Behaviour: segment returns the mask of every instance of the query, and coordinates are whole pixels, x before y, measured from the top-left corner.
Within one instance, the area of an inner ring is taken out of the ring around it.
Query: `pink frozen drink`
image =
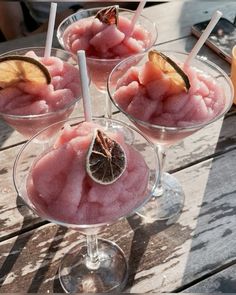
[[[48,58],[40,57],[36,54],[38,50],[32,51],[22,50],[25,51],[24,56],[31,58],[40,63],[47,69],[51,79],[49,84],[25,79],[20,80],[0,90],[0,112],[3,118],[13,127],[26,137],[30,137],[38,131],[47,126],[53,123],[67,118],[73,110],[76,102],[77,102],[81,95],[80,86],[79,69],[71,64],[56,56],[52,56]],[[54,49],[55,52],[63,53],[65,51]]]
[[[133,30],[131,30],[131,20],[134,15],[134,11],[123,9],[116,6],[102,8],[96,8],[79,11],[63,21],[61,25],[58,29],[58,37],[59,41],[64,48],[75,54],[79,50],[85,50],[87,59],[87,63],[92,82],[94,82],[98,89],[104,89],[106,86],[106,82],[108,75],[112,69],[121,59],[138,53],[143,52],[152,46],[156,40],[157,34],[155,26],[151,21],[142,16],[141,15]]]
[[[179,215],[184,205],[185,194],[178,180],[171,174],[164,172],[164,165],[166,158],[166,152],[168,147],[189,136],[213,122],[224,116],[232,104],[232,84],[228,76],[216,65],[207,60],[203,57],[196,56],[191,62],[191,64],[186,64],[188,54],[169,50],[161,52],[153,48],[147,53],[127,58],[117,65],[111,73],[108,82],[108,91],[110,97],[116,105],[135,125],[141,132],[148,136],[157,148],[161,161],[161,174],[160,181],[157,188],[154,192],[154,198],[138,211],[140,216],[154,220],[170,220]]]
[[[224,89],[214,76],[200,68],[194,65],[184,66],[184,78],[187,79],[188,90],[182,78],[175,69],[171,68],[167,62],[162,60],[159,65],[149,59],[138,66],[132,66],[132,62],[124,61],[123,65],[117,68],[120,77],[117,81],[116,88],[112,94],[112,98],[119,108],[127,114],[140,128],[154,140],[164,143],[174,142],[192,133],[196,127],[206,124],[212,121],[222,113],[228,105]],[[176,64],[183,71],[183,61],[177,61]],[[161,127],[165,127],[166,131],[161,133]],[[181,132],[181,128],[186,129]],[[115,78],[115,69],[113,74]],[[177,127],[180,132],[177,132]]]
[[[27,193],[30,200],[40,214],[48,219],[70,224],[87,225],[92,224],[107,223],[123,216],[130,212],[144,201],[149,175],[149,171],[144,159],[139,152],[124,142],[123,136],[119,133],[109,131],[106,134],[109,138],[119,144],[125,156],[125,165],[121,175],[118,176],[113,182],[105,183],[106,167],[101,168],[99,163],[95,170],[102,169],[102,181],[96,181],[88,171],[87,158],[93,141],[94,135],[97,130],[104,132],[103,127],[91,122],[84,122],[75,127],[68,126],[63,130],[53,146],[36,160],[31,169],[27,182]],[[115,165],[120,166],[119,162],[116,157]],[[96,152],[100,153],[99,148]]]

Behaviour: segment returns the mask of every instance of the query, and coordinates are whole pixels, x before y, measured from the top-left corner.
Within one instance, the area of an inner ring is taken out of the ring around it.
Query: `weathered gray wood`
[[[0,43],[0,54],[2,54],[11,50],[30,47],[44,47],[46,42],[46,33],[41,33],[39,34],[35,34],[25,37],[12,40],[3,42]],[[56,37],[56,35],[54,32],[53,43],[53,47],[57,47],[56,48],[60,47]]]
[[[18,143],[24,142],[25,140],[25,138],[12,128],[3,121],[4,120],[0,118],[0,150],[2,149]]]
[[[186,194],[185,206],[183,212],[175,223],[169,226],[160,222],[148,224],[141,224],[139,218],[135,215],[127,221],[120,222],[106,229],[101,235],[117,242],[123,248],[131,266],[129,282],[126,291],[134,293],[161,292],[170,292],[181,286],[189,283],[235,259],[236,219],[235,220],[236,191],[232,185],[236,176],[235,166],[236,156],[236,150],[223,155],[213,160],[209,160],[176,173],[176,176],[182,184]],[[65,236],[65,230],[50,225],[46,225],[34,231],[23,234],[16,238],[9,239],[0,243],[2,273],[7,268],[7,274],[3,281],[3,285],[0,291],[5,292],[9,291],[16,292],[20,290],[24,292],[30,291],[46,292],[46,290],[58,292],[58,288],[53,287],[54,283],[53,278],[57,271],[59,261],[65,251],[75,245],[76,235],[72,230]],[[57,237],[54,236],[58,230]]]
[[[158,44],[181,38],[190,34],[191,30],[191,25],[198,22],[210,19],[215,10],[218,9],[222,12],[224,17],[228,18],[229,20],[233,21],[235,16],[236,5],[235,1],[180,1],[170,1],[167,3],[149,7],[144,10],[144,14],[151,19],[156,22],[158,30],[158,38],[157,42]]]
[[[17,232],[39,222],[39,218],[35,218],[31,212],[31,211],[27,209],[23,202],[17,196],[16,191],[14,187],[13,180],[13,166],[15,158],[21,147],[22,146],[18,146],[13,148],[5,150],[0,153],[1,164],[0,171],[0,191],[1,195],[0,202],[0,211],[1,209],[0,220],[1,227],[0,236],[0,240],[6,238],[12,234]]]
[[[229,116],[223,121],[219,120],[198,131],[194,134],[186,138],[180,142],[174,145],[167,150],[166,170],[174,170],[181,169],[186,166],[187,166],[206,158],[207,157],[212,157],[214,154],[223,153],[231,149],[235,148],[236,144],[236,136],[235,132],[236,116]],[[123,114],[119,113],[115,115],[112,118],[123,121],[129,124],[133,125]]]
[[[157,24],[158,32],[158,38],[157,42],[158,44],[181,38],[190,34],[191,25],[197,22],[209,19],[212,15],[216,8],[222,11],[224,16],[233,22],[234,16],[234,12],[236,9],[236,3],[233,1],[203,1],[198,5],[196,5],[196,1],[171,1],[168,3],[145,8],[143,13]],[[32,46],[44,46],[46,41],[46,33],[42,33],[5,42],[0,42],[0,54],[10,50]],[[54,34],[53,44],[54,48],[59,46],[56,36],[56,30]]]
[[[183,293],[196,293],[194,292],[203,293],[235,293],[236,291],[236,265],[234,264],[234,265],[229,267],[224,270],[217,273],[191,287],[184,290]]]
[[[236,9],[236,3],[233,1],[201,1],[197,6],[195,1],[171,1],[168,3],[145,8],[143,14],[152,20],[157,24],[158,32],[158,37],[157,44],[167,43],[191,35],[191,25],[197,22],[209,19],[217,8],[223,12],[223,16],[232,21],[234,20],[234,12]],[[46,37],[46,33],[41,33],[5,42],[0,42],[0,54],[13,49],[36,46],[45,46]],[[53,41],[53,47],[60,47],[56,37],[56,32],[55,30]]]
[[[186,194],[186,198],[184,211],[175,225],[174,235],[172,232],[173,228],[169,228],[163,232],[164,237],[158,233],[160,244],[160,249],[153,240],[155,251],[148,251],[149,255],[153,254],[152,260],[154,265],[145,268],[147,269],[136,276],[137,285],[130,290],[135,293],[141,288],[143,292],[148,292],[171,291],[182,285],[189,283],[193,280],[198,278],[234,259],[236,253],[234,241],[236,237],[235,224],[235,188],[231,185],[234,181],[235,177],[235,162],[236,152],[232,151],[216,159],[207,161],[178,173],[176,175],[183,185]],[[148,278],[148,284],[145,284],[145,278]],[[159,258],[162,264],[159,264]]]
[[[14,292],[24,291],[33,293],[49,291],[57,293],[62,291],[57,278],[57,273],[60,261],[63,255],[71,248],[84,239],[84,236],[71,230],[53,225],[50,224],[42,227],[33,231],[29,231],[16,238],[9,239],[1,243],[0,244],[0,249],[3,251],[0,260],[0,272],[1,276],[0,281],[0,292],[6,293],[9,288]],[[123,246],[123,233],[118,230],[118,225],[114,225],[107,228],[100,236],[104,238],[109,238],[113,237],[113,241],[116,241],[125,251],[125,245],[128,249],[132,239],[132,233],[130,240],[126,240]],[[130,226],[125,220],[119,224],[129,236],[130,234]],[[12,252],[12,256],[8,254]]]

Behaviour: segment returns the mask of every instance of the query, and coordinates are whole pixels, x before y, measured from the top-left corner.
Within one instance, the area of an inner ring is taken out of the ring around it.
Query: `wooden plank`
[[[236,136],[235,132],[236,116],[229,116],[224,121],[220,120],[206,127],[177,144],[168,149],[165,170],[170,171],[176,171],[197,163],[203,159],[211,157],[215,154],[219,154],[227,152],[236,147]],[[7,220],[4,231],[0,232],[0,237],[2,238],[20,230],[21,229],[31,225],[32,224],[24,224],[24,219],[16,207],[17,200],[12,180],[12,169],[14,160],[20,147],[16,147],[7,149],[0,152],[1,168],[2,174],[0,174],[0,186],[3,196],[0,200],[0,207],[2,208],[0,217],[3,222]],[[121,114],[116,114],[113,118],[130,123],[126,117]],[[33,224],[35,224],[33,219]]]
[[[235,272],[236,274],[236,266],[235,264],[231,266],[222,271],[221,271],[198,283],[193,286],[182,291],[184,293],[194,293],[198,292],[199,293],[235,293],[236,291],[236,284],[235,286],[236,277]]]
[[[84,236],[74,231],[54,225],[50,224],[37,229],[23,234],[17,238],[10,239],[1,243],[0,242],[0,247],[3,251],[0,260],[0,271],[1,275],[0,284],[0,291],[4,293],[9,291],[14,292],[25,291],[31,293],[42,292],[44,293],[46,289],[50,292],[63,293],[58,281],[57,272],[61,259],[66,252],[84,239]],[[105,229],[101,236],[104,238],[110,238],[111,233],[120,245],[119,239],[121,238],[117,234],[117,227],[115,224],[113,227]],[[125,221],[119,223],[126,231],[130,228],[127,222]]]
[[[42,33],[38,34],[34,34],[26,37],[20,38],[3,42],[0,42],[0,54],[2,54],[9,51],[22,48],[33,47],[44,47],[46,42],[46,33]],[[60,47],[56,37],[56,35],[54,32],[53,43],[53,47],[57,48],[61,48]]]
[[[21,147],[22,146],[18,146],[13,148],[5,150],[0,153],[1,162],[0,173],[0,190],[1,194],[0,205],[0,212],[1,210],[0,219],[1,228],[0,235],[0,240],[5,239],[15,233],[30,227],[34,224],[40,222],[39,218],[35,218],[35,217],[29,209],[27,209],[23,202],[17,195],[14,187],[13,180],[13,166],[15,158]]]
[[[167,3],[149,7],[144,10],[144,15],[150,18],[157,24],[158,32],[158,37],[157,44],[159,44],[182,38],[191,34],[191,26],[197,22],[204,21],[210,19],[212,15],[216,9],[222,11],[224,17],[228,18],[229,20],[233,21],[235,16],[236,4],[234,1],[170,1]]]
[[[215,123],[211,124],[192,135],[186,138],[180,142],[174,145],[167,150],[166,170],[170,171],[182,169],[187,166],[200,161],[215,154],[223,153],[234,148],[235,148],[236,140],[235,130],[236,118],[235,116],[228,116],[224,121],[220,120],[216,121]],[[120,113],[113,116],[114,119],[120,120],[132,125],[134,125],[122,114]]]
[[[212,15],[216,8],[222,11],[224,16],[225,17],[232,21],[234,20],[234,12],[236,9],[236,3],[233,1],[226,1],[222,2],[218,1],[171,1],[168,3],[152,6],[145,8],[143,14],[152,20],[157,24],[158,32],[158,38],[157,42],[158,44],[185,37],[191,34],[191,24],[209,19]],[[46,33],[41,33],[5,42],[0,42],[0,54],[13,49],[35,46],[44,46],[46,41]],[[54,34],[53,45],[55,47],[60,47],[56,37],[56,30]]]
[[[153,241],[153,250],[149,249],[146,259],[150,264],[142,271],[135,276],[135,286],[131,288],[131,292],[158,292],[162,291],[169,292],[174,290],[178,287],[187,284],[235,259],[235,247],[234,243],[236,236],[236,231],[235,229],[236,221],[234,217],[236,201],[235,196],[235,189],[233,185],[236,174],[234,162],[236,158],[236,151],[232,151],[216,159],[207,161],[188,169],[183,170],[176,175],[183,185],[186,195],[185,206],[184,211],[175,225],[175,230],[171,227],[156,235]]]
[[[133,293],[164,292],[170,292],[221,267],[235,259],[236,220],[234,219],[236,206],[235,189],[232,185],[236,176],[235,166],[236,156],[236,149],[213,160],[209,160],[183,170],[175,174],[182,184],[186,195],[185,206],[183,212],[175,223],[170,225],[161,222],[145,224],[135,215],[106,229],[100,236],[116,241],[124,251],[129,260],[130,268],[129,282],[125,291]],[[3,275],[1,292],[19,292],[61,292],[54,277],[57,272],[59,261],[65,252],[82,238],[73,231],[67,231],[50,224],[0,243],[1,259],[1,268]]]

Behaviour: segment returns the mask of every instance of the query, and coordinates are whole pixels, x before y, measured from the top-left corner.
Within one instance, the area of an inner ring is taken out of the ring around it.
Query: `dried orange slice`
[[[44,84],[50,84],[51,80],[50,74],[47,68],[41,63],[35,59],[30,57],[24,56],[12,55],[0,57],[0,87],[3,88],[8,87],[18,82],[23,81],[27,81],[39,83]]]
[[[189,90],[190,86],[189,78],[188,77],[180,67],[170,58],[164,54],[156,50],[150,50],[148,54],[149,61],[150,61],[160,68],[161,71],[168,75],[172,82],[178,86],[181,90],[185,90],[185,91]]]
[[[113,5],[115,6],[110,6],[102,9],[98,11],[96,15],[95,14],[95,18],[97,18],[102,22],[109,25],[115,24],[116,26],[118,22],[119,5]]]
[[[125,170],[126,166],[126,158],[125,153],[122,147],[115,141],[109,137],[103,132],[98,129],[94,131],[95,133],[88,152],[86,160],[86,169],[89,176],[96,182],[105,185],[110,184],[114,182],[122,175]]]

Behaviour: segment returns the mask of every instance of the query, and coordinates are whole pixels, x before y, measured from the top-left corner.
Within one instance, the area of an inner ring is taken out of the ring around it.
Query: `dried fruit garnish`
[[[45,66],[41,63],[35,59],[30,57],[24,56],[12,55],[8,55],[10,56],[5,56],[0,58],[0,87],[3,88],[8,87],[18,82],[23,81],[28,81],[38,83],[46,84],[50,84],[51,80],[50,74]]]
[[[115,6],[110,6],[102,9],[98,11],[95,17],[96,18],[97,18],[102,22],[109,25],[115,24],[116,26],[118,22],[119,5],[113,5]]]
[[[188,90],[190,87],[190,83],[188,77],[180,67],[170,58],[164,54],[156,50],[150,50],[148,54],[149,60],[162,70],[161,71],[168,75],[171,80],[183,90]]]
[[[86,168],[89,175],[94,181],[105,185],[110,184],[116,181],[123,173],[126,167],[126,158],[125,153],[122,147],[115,141],[109,137],[103,132],[97,129],[94,136],[89,149],[86,161]]]

